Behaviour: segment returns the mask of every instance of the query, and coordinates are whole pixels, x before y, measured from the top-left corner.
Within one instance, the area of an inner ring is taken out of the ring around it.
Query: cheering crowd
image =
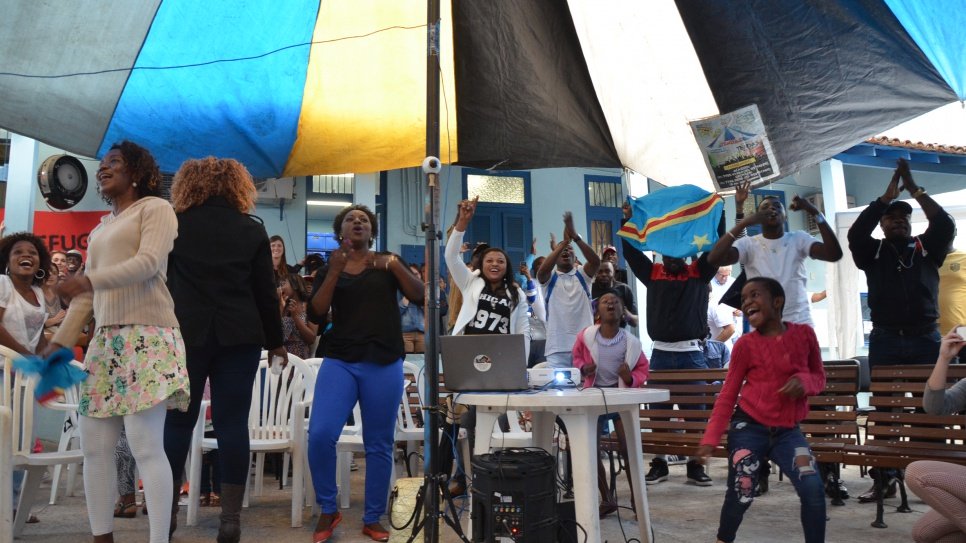
[[[207,385],[210,390],[212,426],[219,443],[217,462],[221,512],[217,542],[239,542],[241,506],[250,466],[247,420],[255,376],[262,357],[321,356],[309,426],[308,453],[311,475],[321,513],[313,533],[313,543],[326,542],[343,519],[336,502],[336,444],[356,402],[360,406],[367,462],[362,534],[386,542],[390,533],[382,524],[393,463],[394,435],[406,353],[422,350],[424,278],[396,254],[371,250],[379,230],[375,214],[363,204],[345,207],[332,222],[339,245],[325,262],[304,262],[315,277],[311,290],[286,260],[283,240],[271,238],[250,213],[256,192],[250,175],[236,160],[208,158],[184,162],[174,178],[171,203],[159,198],[160,174],[149,150],[121,141],[103,157],[97,171],[99,191],[112,210],[91,233],[86,264],[74,253],[49,252],[37,236],[15,232],[0,241],[0,344],[22,354],[48,355],[62,347],[82,346],[86,379],[80,403],[85,493],[95,543],[113,542],[113,517],[127,516],[127,491],[116,509],[119,470],[114,453],[122,433],[143,479],[152,543],[168,541],[177,528],[178,498],[192,432]],[[532,255],[516,267],[505,250],[487,244],[470,251],[463,240],[476,211],[477,200],[461,201],[443,253],[450,273],[447,313],[450,334],[523,334],[530,362],[579,369],[583,387],[641,387],[651,370],[728,367],[728,375],[699,447],[687,461],[687,481],[700,486],[713,485],[704,465],[727,428],[728,473],[717,538],[730,543],[773,462],[789,477],[801,499],[801,521],[807,542],[825,541],[825,484],[838,485],[814,459],[798,424],[807,412],[807,398],[824,390],[825,376],[809,304],[805,258],[834,262],[843,257],[842,246],[820,212],[804,198],[794,197],[788,209],[810,215],[818,225],[818,239],[802,231],[785,232],[786,210],[780,199],[766,196],[748,216],[743,214],[750,186],[737,187],[735,224],[728,230],[722,217],[713,247],[686,259],[665,254],[653,259],[623,237],[620,245],[630,273],[646,287],[646,314],[640,316],[615,247],[607,246],[599,256],[577,231],[570,213],[564,213],[562,237],[545,256]],[[900,161],[883,195],[866,207],[848,233],[848,248],[857,267],[866,273],[873,327],[869,342],[869,364],[936,364],[926,392],[926,411],[948,413],[964,409],[966,381],[945,392],[945,369],[964,345],[963,336],[937,328],[939,273],[955,235],[955,222],[915,181],[905,161]],[[966,531],[966,487],[947,482],[964,479],[964,468],[936,462],[915,462],[906,474],[910,487],[934,508],[915,528],[916,541],[940,541]],[[912,236],[910,204],[897,200],[903,190],[918,202],[930,225],[922,235]],[[668,458],[654,457],[645,482],[655,485],[669,478]],[[601,476],[601,516],[617,509]],[[649,358],[633,329],[641,326],[654,344]],[[735,315],[740,311],[750,328],[735,342]],[[454,476],[448,491],[462,493],[467,482]],[[736,281],[729,277],[733,263],[744,270]],[[623,452],[627,451],[621,424],[615,424]],[[625,221],[633,216],[631,205],[624,205]],[[460,423],[473,427],[470,411]],[[746,235],[748,227],[760,227],[760,234]],[[884,238],[872,237],[878,225]]]

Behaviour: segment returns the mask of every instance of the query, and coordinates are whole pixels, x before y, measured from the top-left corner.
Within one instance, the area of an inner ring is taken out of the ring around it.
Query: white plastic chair
[[[34,397],[35,379],[24,377],[22,373],[13,371],[12,365],[13,359],[19,355],[6,347],[0,346],[0,355],[3,359],[3,383],[0,387],[1,405],[7,407],[11,413],[11,426],[9,434],[3,437],[3,441],[9,441],[12,451],[11,462],[2,470],[27,470],[17,509],[17,514],[13,521],[13,536],[18,537],[22,531],[38,492],[43,474],[51,466],[70,464],[80,464],[83,460],[83,453],[77,449],[53,452],[33,453],[32,448],[34,442],[32,430],[35,402]],[[0,487],[0,492],[10,493],[10,486]]]
[[[0,538],[0,543],[11,543],[13,538],[12,495],[9,490],[12,486],[12,470],[6,467],[11,465],[12,455],[11,440],[4,439],[0,441],[0,490]],[[12,421],[11,410],[4,405],[0,405],[0,436],[12,436]]]
[[[278,376],[268,369],[267,360],[261,360],[253,387],[253,393],[249,419],[250,447],[252,455],[270,452],[289,452],[293,460],[292,503],[291,527],[300,527],[302,523],[302,510],[304,499],[305,462],[303,458],[306,452],[305,410],[311,406],[316,374],[299,357],[289,354],[288,364]],[[207,403],[203,402],[194,431],[190,454],[190,469],[187,525],[192,526],[197,524],[200,494],[201,466],[201,456],[205,450],[218,448],[217,438],[204,438],[204,414]],[[248,505],[249,491],[247,480],[244,504]],[[256,462],[256,469],[260,471],[261,464]],[[256,485],[260,484],[259,479],[256,473]]]
[[[495,425],[491,438],[492,448],[518,448],[533,447],[533,441],[532,432],[523,430],[519,423],[519,413],[510,409],[506,414],[508,419],[509,427],[509,432],[503,432],[499,425]]]
[[[64,420],[57,450],[61,452],[80,447],[80,437],[79,416],[77,412],[81,393],[81,384],[79,383],[64,391],[62,401],[56,401],[47,405],[48,408],[65,412]],[[51,480],[51,489],[49,501],[50,506],[56,504],[62,468],[61,464],[53,468]],[[74,496],[78,469],[75,465],[68,465],[65,496]],[[79,367],[83,367],[78,361],[71,362]]]

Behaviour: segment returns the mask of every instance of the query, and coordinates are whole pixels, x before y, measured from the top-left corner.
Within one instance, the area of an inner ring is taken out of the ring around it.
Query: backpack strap
[[[550,312],[550,301],[553,290],[559,275],[555,270],[552,276],[549,280],[545,295],[545,309],[547,320],[549,320]],[[591,292],[584,277],[583,277],[580,269],[575,269],[575,275],[578,281],[581,285],[588,299],[591,299]]]
[[[552,276],[549,280],[545,295],[545,309],[547,320],[548,322],[550,314],[549,306],[552,293],[559,275],[554,271]]]

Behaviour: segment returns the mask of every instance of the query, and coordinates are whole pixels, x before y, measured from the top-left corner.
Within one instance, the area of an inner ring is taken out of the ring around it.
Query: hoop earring
[[[38,269],[38,272],[35,273],[34,276],[36,279],[41,280],[45,279],[47,275],[46,271],[42,269]]]

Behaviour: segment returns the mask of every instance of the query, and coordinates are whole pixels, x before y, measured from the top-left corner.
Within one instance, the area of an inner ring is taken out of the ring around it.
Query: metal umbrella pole
[[[439,421],[435,411],[439,404],[438,368],[440,312],[439,303],[439,241],[441,237],[439,230],[439,173],[441,166],[439,159],[439,80],[440,74],[439,47],[440,11],[439,0],[427,0],[427,59],[426,92],[426,158],[423,164],[429,198],[428,210],[423,228],[425,236],[428,287],[426,291],[426,310],[427,314],[424,369],[427,397],[422,400],[428,409],[425,418],[425,472],[423,494],[425,513],[422,523],[425,542],[437,543],[439,539],[440,495],[440,470],[438,454]]]

